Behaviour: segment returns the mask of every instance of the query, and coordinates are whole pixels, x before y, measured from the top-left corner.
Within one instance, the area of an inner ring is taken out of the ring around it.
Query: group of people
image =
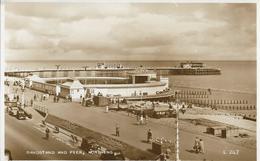
[[[58,95],[54,95],[53,101],[57,103],[59,102],[60,96]]]
[[[142,125],[146,123],[146,115],[141,114],[137,114],[137,124]]]
[[[33,100],[36,101],[39,99],[41,102],[49,99],[50,95],[51,94],[46,93],[48,94],[40,94],[40,97],[39,94],[37,94],[35,93],[33,97]]]
[[[147,143],[151,143],[152,141],[152,134],[153,136],[152,131],[150,128],[147,132]],[[116,136],[119,137],[120,135],[120,129],[119,124],[116,124],[116,129],[115,127],[116,132]]]
[[[170,152],[168,148],[164,153],[162,152],[156,159],[156,161],[169,161],[170,159]]]
[[[136,115],[137,119],[137,123],[138,125],[142,125],[147,123],[147,118],[148,120],[146,112],[142,111],[138,112]]]
[[[204,154],[205,153],[204,144],[203,140],[198,138],[197,136],[195,139],[195,140],[193,148],[194,149],[196,153],[203,153]]]

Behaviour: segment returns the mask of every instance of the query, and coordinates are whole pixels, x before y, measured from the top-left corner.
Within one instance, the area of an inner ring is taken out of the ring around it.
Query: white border
[[[0,25],[1,23],[1,30],[0,28],[1,33],[1,37],[0,41],[1,43],[0,47],[1,47],[0,53],[1,57],[0,59],[1,63],[0,71],[0,80],[1,84],[0,89],[0,145],[0,160],[3,161],[4,161],[4,157],[5,137],[5,131],[4,106],[4,100],[3,102],[4,94],[4,58],[5,49],[4,51],[5,45],[5,25],[5,5],[2,1],[1,3],[1,7],[0,12],[1,10],[1,16],[0,21],[1,19]]]
[[[47,3],[256,3],[257,11],[256,21],[257,21],[256,26],[257,32],[259,28],[259,16],[260,2],[257,0],[198,0],[159,0],[105,0],[0,0],[1,2],[1,23],[0,21],[1,27],[1,37],[0,42],[1,40],[0,60],[1,64],[0,71],[1,76],[0,79],[1,83],[0,100],[0,128],[1,126],[0,133],[0,161],[4,161],[4,155],[5,141],[4,137],[5,135],[4,131],[5,127],[4,120],[4,100],[3,102],[4,94],[4,88],[3,90],[4,85],[4,81],[3,77],[4,75],[5,41],[5,4],[8,3],[22,3],[33,2],[38,3],[36,2]],[[260,70],[259,64],[260,56],[258,52],[260,51],[259,38],[259,34],[260,33],[256,32],[257,36],[256,44],[257,68],[257,100],[256,104],[258,108],[260,97],[259,95],[260,89],[258,85],[260,82],[260,77],[258,73]],[[260,115],[258,109],[257,111],[257,160],[258,160],[260,152],[259,148],[260,144],[258,140],[260,137],[259,130],[258,130],[260,127],[259,123]]]
[[[259,52],[260,50],[259,39],[259,32],[258,32],[260,27],[259,26],[259,16],[260,10],[259,12],[260,6],[259,0],[256,7],[257,7],[256,25],[256,54],[257,68],[256,72],[257,84],[257,96],[256,103],[257,111],[256,109],[257,115],[257,127],[256,131],[257,135],[256,134],[257,139],[257,143],[256,145],[257,147],[256,152],[257,150],[257,155],[256,159],[258,160],[259,159],[260,149],[259,151],[260,144],[258,139],[260,138],[259,129],[260,128],[259,121],[260,117],[259,110],[259,106],[258,108],[260,98],[259,94],[260,90],[259,86],[258,86],[260,82],[260,77],[258,73],[259,69],[260,69],[259,64],[260,66],[259,62],[260,58]]]
[[[30,2],[51,3],[256,3],[259,1],[255,0],[1,0],[5,3],[19,3]]]

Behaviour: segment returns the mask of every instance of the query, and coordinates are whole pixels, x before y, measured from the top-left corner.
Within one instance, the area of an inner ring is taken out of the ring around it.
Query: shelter
[[[78,81],[80,80],[75,80],[72,82],[66,82],[61,85],[61,89],[60,94],[62,97],[67,97],[69,94],[71,97],[73,102],[74,101],[80,101],[80,97],[85,95],[84,86]]]

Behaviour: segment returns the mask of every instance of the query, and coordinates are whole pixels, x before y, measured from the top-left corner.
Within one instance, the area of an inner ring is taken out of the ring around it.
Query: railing
[[[33,107],[34,109],[46,114],[48,113],[48,109],[46,107],[35,104],[34,105]]]

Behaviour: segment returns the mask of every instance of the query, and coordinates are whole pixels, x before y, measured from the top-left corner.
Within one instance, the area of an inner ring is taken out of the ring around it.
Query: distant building
[[[58,93],[63,97],[70,95],[73,101],[79,101],[81,96],[83,97],[88,94],[95,95],[101,95],[110,97],[117,96],[127,97],[136,96],[154,95],[158,92],[165,90],[168,86],[168,78],[158,77],[155,72],[141,70],[139,71],[129,72],[126,77],[76,77],[72,78],[68,77],[50,78],[41,78],[37,76],[31,76],[26,78],[30,85],[29,86],[33,89],[38,90],[52,94],[57,93],[57,88],[60,88]]]

